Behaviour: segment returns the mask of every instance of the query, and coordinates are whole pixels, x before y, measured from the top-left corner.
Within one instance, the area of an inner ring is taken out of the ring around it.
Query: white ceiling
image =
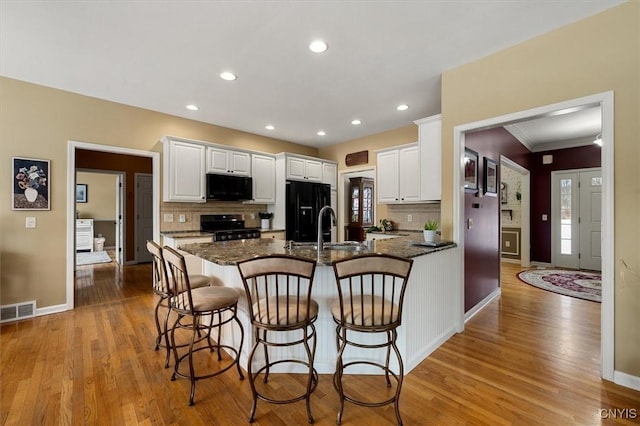
[[[538,0],[418,1],[147,1],[23,1],[1,0],[0,5],[0,75],[130,105],[311,146],[325,146],[408,125],[414,120],[440,112],[440,73],[619,4],[624,0],[542,1]],[[330,48],[323,54],[312,54],[306,46],[315,38],[325,39]],[[230,83],[218,77],[223,70],[232,70],[239,78]],[[520,130],[533,144],[536,137],[530,126]],[[401,113],[394,108],[404,102],[411,108]],[[192,102],[201,108],[195,112],[184,109]],[[355,117],[363,121],[358,127],[350,123]],[[275,130],[265,130],[266,124],[274,124]],[[326,131],[326,136],[316,136],[318,130]]]

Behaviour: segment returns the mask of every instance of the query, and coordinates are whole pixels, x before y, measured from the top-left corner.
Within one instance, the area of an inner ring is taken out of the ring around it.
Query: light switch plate
[[[25,226],[27,228],[36,228],[36,218],[34,217],[26,217]]]
[[[186,216],[184,214],[180,214],[179,217],[179,222],[181,223],[185,223],[186,221]]]
[[[163,217],[164,222],[173,222],[173,214],[167,213],[165,213]]]

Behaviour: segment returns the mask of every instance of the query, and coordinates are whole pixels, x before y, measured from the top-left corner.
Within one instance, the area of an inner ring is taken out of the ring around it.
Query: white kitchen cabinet
[[[418,120],[414,122],[419,128],[420,169],[421,173],[420,178],[420,199],[424,201],[434,201],[441,200],[441,115],[436,115]]]
[[[94,228],[93,219],[76,219],[76,251],[84,250],[88,250],[93,253],[93,248]]]
[[[412,144],[377,152],[377,176],[378,198],[378,203],[413,203],[420,202],[420,165],[419,148],[418,144]]]
[[[206,172],[210,173],[231,174],[245,176],[251,176],[251,155],[247,152],[223,149],[210,146],[206,148]]]
[[[252,154],[251,157],[252,181],[253,189],[253,200],[248,203],[273,204],[276,200],[276,186],[275,157],[261,154]]]
[[[322,182],[330,185],[331,190],[337,190],[337,165],[334,163],[322,162]]]
[[[321,182],[323,179],[323,170],[321,161],[312,159],[292,156],[286,156],[286,179],[296,180],[313,181]]]
[[[206,185],[205,176],[205,146],[203,145],[166,137],[163,141],[164,145],[163,162],[163,201],[184,202],[205,202]]]

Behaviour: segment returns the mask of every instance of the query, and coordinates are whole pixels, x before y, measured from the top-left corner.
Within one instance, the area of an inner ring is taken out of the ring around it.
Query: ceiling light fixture
[[[322,53],[326,51],[328,47],[328,46],[324,41],[320,40],[314,40],[309,46],[309,48],[312,52],[317,53]]]
[[[220,77],[225,80],[230,81],[236,80],[237,76],[231,72],[225,71],[220,74]]]
[[[324,136],[326,135],[325,131],[321,130],[317,132],[317,135],[320,136]]]
[[[188,104],[190,105],[186,105],[186,107],[188,110],[195,111],[199,110],[199,108],[198,106],[193,104]]]
[[[602,145],[602,135],[600,134],[598,134],[594,140],[593,143],[601,147]]]
[[[357,119],[355,119],[351,121],[351,124],[354,125],[359,125],[361,124],[361,120]]]
[[[272,125],[267,125],[266,124],[265,129],[269,130],[273,130],[276,128]]]
[[[405,104],[400,104],[402,105],[399,105],[395,108],[399,111],[403,111],[408,110],[409,106]]]

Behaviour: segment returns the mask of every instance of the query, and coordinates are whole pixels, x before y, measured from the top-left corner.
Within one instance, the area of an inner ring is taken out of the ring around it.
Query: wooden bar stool
[[[192,288],[184,257],[172,248],[164,247],[163,251],[164,257],[171,275],[171,296],[169,300],[171,310],[177,313],[178,317],[170,330],[170,345],[173,350],[175,363],[172,381],[178,377],[190,379],[191,389],[189,400],[189,405],[193,405],[194,401],[196,381],[216,376],[230,369],[235,365],[241,381],[244,376],[239,364],[239,356],[244,340],[244,331],[241,323],[237,316],[237,306],[240,294],[233,288],[221,286],[211,286],[196,288]],[[216,350],[218,361],[222,360],[222,349],[231,356],[230,361],[213,372],[205,373],[196,373],[195,368],[193,354],[206,349]],[[221,342],[221,327],[234,321],[240,330],[240,340],[238,348]],[[186,353],[179,355],[178,348],[182,347],[175,344],[175,329],[185,329],[191,331],[191,339]],[[181,371],[181,362],[187,358],[189,369],[188,373]],[[211,338],[211,332],[213,328],[218,328],[218,340],[214,343]],[[205,345],[199,344],[206,341]]]
[[[152,281],[154,294],[159,297],[154,311],[157,334],[155,342],[155,351],[162,347],[166,348],[166,353],[165,368],[169,368],[170,354],[170,348],[168,330],[168,323],[170,311],[169,300],[171,293],[171,288],[163,255],[162,247],[150,239],[147,243],[147,249],[152,256]],[[192,288],[198,288],[213,285],[215,281],[210,277],[192,274],[190,277],[190,283]],[[165,309],[165,313],[163,323],[160,323],[159,312],[161,308]]]
[[[399,408],[399,400],[402,386],[404,371],[402,358],[396,344],[397,336],[397,329],[401,324],[403,303],[406,286],[412,265],[412,260],[389,255],[370,254],[337,261],[333,265],[339,298],[330,307],[336,327],[336,341],[338,348],[334,386],[340,396],[340,407],[337,417],[337,424],[341,424],[345,400],[365,407],[378,407],[393,403],[398,424],[402,424]],[[353,365],[368,365],[380,369],[384,372],[387,388],[391,387],[390,375],[396,382],[396,388],[393,397],[380,401],[371,402],[358,399],[345,393],[343,383],[344,370]],[[345,349],[349,346],[365,350],[386,349],[386,359],[384,364],[362,356],[345,363]],[[370,333],[385,334],[384,342],[372,343],[352,339],[360,333]],[[395,372],[389,367],[392,348],[397,359],[399,371]]]
[[[309,424],[313,422],[309,398],[318,384],[318,375],[313,366],[317,340],[314,323],[318,314],[318,303],[311,298],[313,278],[316,265],[315,261],[284,255],[274,255],[255,258],[237,263],[243,281],[248,303],[249,314],[253,328],[255,341],[248,360],[248,374],[253,397],[253,403],[248,421],[253,423],[258,399],[277,404],[285,404],[305,400]],[[263,373],[263,383],[268,383],[270,368],[275,365],[284,363],[302,364],[307,370],[307,380],[305,392],[290,398],[277,399],[266,395],[265,391],[256,387],[256,379]],[[305,347],[306,359],[287,358],[272,360],[269,355],[269,348],[285,348],[301,344]],[[253,365],[254,357],[260,345],[264,349],[264,364],[254,371]]]

